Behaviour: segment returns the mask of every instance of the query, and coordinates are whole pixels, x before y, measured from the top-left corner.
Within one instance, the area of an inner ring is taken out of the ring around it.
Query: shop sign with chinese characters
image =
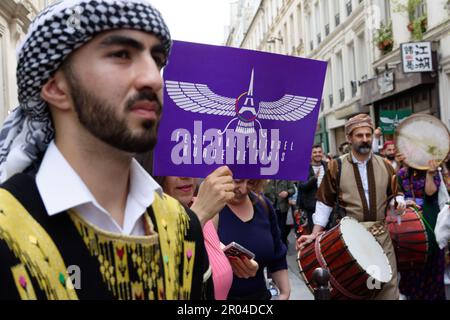
[[[403,69],[404,73],[425,72],[429,72],[433,71],[432,54],[431,42],[414,42],[412,43],[404,43],[401,45],[402,55]]]

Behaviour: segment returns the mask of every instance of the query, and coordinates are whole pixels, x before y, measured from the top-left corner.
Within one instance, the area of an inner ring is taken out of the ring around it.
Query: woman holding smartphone
[[[212,220],[205,220],[199,217],[203,230],[204,240],[212,272],[215,300],[226,300],[233,280],[233,271],[236,277],[242,277],[247,278],[255,275],[259,265],[254,260],[240,261],[229,261],[222,250],[223,245],[220,241],[216,230],[211,221]],[[157,181],[162,187],[165,193],[173,197],[196,212],[196,207],[201,206],[204,201],[214,201],[214,197],[210,195],[215,192],[213,189],[220,190],[220,186],[229,183],[226,172],[230,169],[226,167],[220,167],[208,176],[198,189],[198,195],[194,198],[198,180],[194,178],[170,176],[166,177],[155,177]]]
[[[235,242],[255,254],[255,260],[260,266],[254,277],[237,277],[235,272],[232,285],[227,298],[233,300],[270,300],[272,296],[266,285],[266,281],[263,268],[267,267],[275,283],[280,290],[279,300],[288,300],[290,293],[290,285],[288,276],[286,256],[286,246],[282,243],[276,215],[271,205],[261,193],[264,180],[253,180],[244,179],[235,181],[234,198],[228,202],[224,209],[212,219],[217,228],[220,241],[225,244]],[[243,256],[237,257],[228,257],[244,265],[249,262],[247,257]]]

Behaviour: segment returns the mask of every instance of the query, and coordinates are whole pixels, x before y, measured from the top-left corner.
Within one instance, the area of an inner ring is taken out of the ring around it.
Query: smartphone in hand
[[[234,257],[246,256],[250,260],[255,258],[255,254],[249,250],[235,242],[231,242],[231,243],[224,247],[223,250],[226,256],[229,257],[231,256]]]

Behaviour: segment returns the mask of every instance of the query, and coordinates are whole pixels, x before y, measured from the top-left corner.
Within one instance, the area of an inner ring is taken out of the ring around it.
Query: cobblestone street
[[[297,258],[297,254],[295,248],[295,237],[293,232],[291,232],[288,239],[289,240],[287,257],[288,265],[289,277],[291,285],[291,291],[290,300],[314,300],[313,294],[311,292],[305,284],[299,272],[299,268],[296,260]]]

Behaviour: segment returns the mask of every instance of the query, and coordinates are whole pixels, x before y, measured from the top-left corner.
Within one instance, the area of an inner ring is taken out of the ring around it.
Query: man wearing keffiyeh
[[[171,46],[169,31],[160,13],[145,0],[64,0],[53,4],[36,17],[18,53],[17,76],[20,106],[11,112],[0,132],[0,276],[2,280],[0,299],[196,299],[212,297],[210,272],[199,222],[195,214],[164,194],[159,186],[133,158],[134,154],[152,149],[156,142],[158,125],[162,110],[161,98],[162,85],[161,70],[167,62]],[[227,198],[220,192],[192,208],[200,218],[221,210]]]

